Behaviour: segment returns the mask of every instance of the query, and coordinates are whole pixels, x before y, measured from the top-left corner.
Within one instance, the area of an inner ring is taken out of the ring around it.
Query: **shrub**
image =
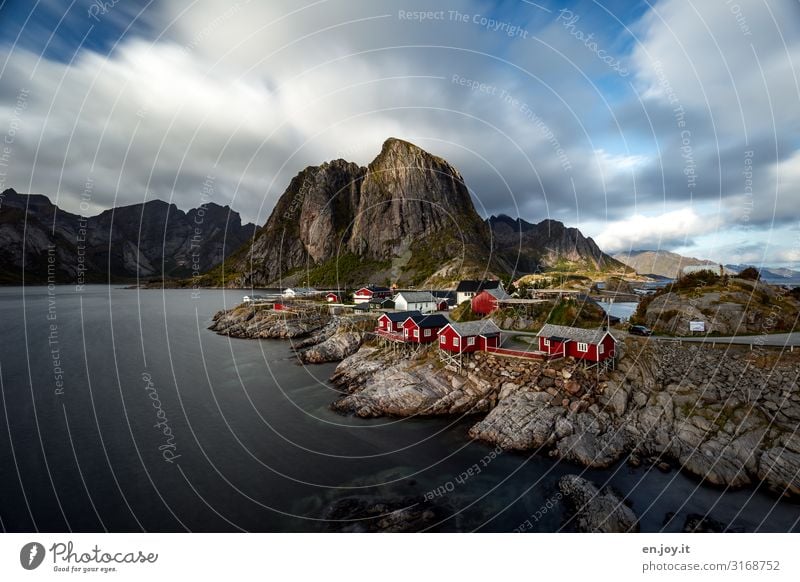
[[[738,273],[737,277],[741,279],[756,281],[760,280],[760,272],[754,267],[747,267]]]

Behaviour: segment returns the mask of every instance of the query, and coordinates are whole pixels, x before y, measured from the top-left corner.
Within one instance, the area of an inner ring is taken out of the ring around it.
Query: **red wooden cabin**
[[[377,330],[379,331],[397,333],[402,333],[403,327],[403,323],[410,317],[421,316],[422,314],[418,311],[405,311],[403,312],[395,312],[383,313],[377,320],[378,325]]]
[[[336,303],[340,302],[339,301],[339,297],[336,293],[330,292],[325,295],[325,297],[327,302]]]
[[[551,356],[557,356],[572,357],[593,362],[601,362],[615,355],[616,340],[610,332],[601,328],[585,329],[549,324],[545,324],[538,333],[540,351],[544,352]]]
[[[495,347],[499,346],[500,332],[499,328],[491,319],[471,322],[461,323],[450,323],[441,329],[439,333],[439,348],[449,352],[460,353],[466,353],[485,350],[487,346]]]
[[[485,289],[481,291],[471,299],[471,309],[473,313],[484,315],[488,315],[495,311],[499,308],[498,300],[507,299],[511,297],[501,288],[494,289]]]
[[[445,326],[449,324],[449,320],[441,314],[433,314],[429,315],[411,316],[402,323],[404,340],[415,343],[429,343],[436,340],[438,332]]]
[[[372,285],[368,285],[357,290],[354,294],[354,303],[357,304],[367,302],[374,298],[389,298],[391,295],[391,291],[389,288],[376,286]]]

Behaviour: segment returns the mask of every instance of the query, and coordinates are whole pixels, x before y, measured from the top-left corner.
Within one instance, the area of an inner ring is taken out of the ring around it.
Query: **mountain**
[[[795,270],[783,267],[778,267],[768,268],[745,264],[726,264],[725,268],[735,273],[739,273],[746,268],[752,267],[758,270],[763,281],[773,284],[784,284],[795,285],[800,283],[800,271]]]
[[[625,270],[625,265],[601,251],[592,238],[586,237],[576,228],[567,227],[561,222],[549,219],[533,224],[519,218],[514,219],[506,215],[489,217],[488,221],[497,251],[510,265],[515,266],[516,274],[525,274],[550,269],[601,271]]]
[[[409,284],[444,284],[469,276],[494,276],[507,272],[510,266],[492,254],[489,227],[476,212],[461,174],[447,162],[406,141],[392,138],[385,141],[378,156],[365,168],[343,160],[337,160],[306,168],[294,178],[278,201],[267,223],[256,235],[251,246],[237,253],[224,273],[219,269],[209,275],[211,282],[229,284],[248,287],[305,282],[312,285],[361,284],[365,282]]]
[[[708,266],[714,270],[719,268],[719,264],[712,261],[683,256],[666,250],[640,250],[612,255],[615,259],[627,265],[640,274],[652,274],[672,279],[677,278],[680,271],[683,267]]]
[[[188,277],[195,271],[203,272],[214,267],[249,239],[255,231],[255,225],[242,225],[239,214],[228,207],[210,203],[184,213],[174,205],[158,200],[107,210],[96,216],[84,218],[61,210],[44,195],[24,195],[10,189],[0,194],[0,283],[45,283],[50,274],[57,283],[133,281],[137,278]]]

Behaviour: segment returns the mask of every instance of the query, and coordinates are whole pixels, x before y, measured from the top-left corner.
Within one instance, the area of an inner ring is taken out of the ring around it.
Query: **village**
[[[565,288],[533,289],[526,298],[510,295],[500,280],[461,280],[454,290],[444,291],[399,290],[376,285],[366,285],[347,294],[339,290],[329,291],[305,287],[285,288],[279,296],[251,295],[243,297],[243,305],[261,306],[289,316],[318,311],[324,304],[331,315],[372,314],[376,326],[365,334],[401,355],[438,345],[438,356],[448,369],[459,373],[475,353],[479,352],[504,357],[546,361],[569,358],[579,361],[588,369],[614,369],[617,340],[610,327],[623,323],[619,319],[599,311],[596,301],[577,290]],[[583,327],[545,323],[536,330],[502,329],[492,316],[502,310],[516,314],[523,318],[533,310],[551,312],[562,302],[587,305],[597,310],[595,327]]]
[[[288,339],[299,364],[338,363],[329,380],[339,394],[329,406],[338,413],[364,417],[476,416],[468,437],[510,451],[530,451],[595,469],[609,468],[622,459],[632,467],[644,465],[668,472],[676,467],[712,485],[742,487],[761,481],[778,496],[800,496],[795,468],[800,460],[800,447],[792,435],[800,414],[796,372],[797,356],[790,345],[769,343],[768,337],[783,338],[786,334],[725,338],[706,333],[694,337],[670,336],[662,326],[656,337],[645,326],[616,318],[599,306],[601,295],[565,285],[509,290],[498,280],[462,280],[450,290],[407,290],[369,284],[351,291],[294,288],[244,297],[242,305],[216,313],[209,329],[232,338]],[[700,321],[713,334],[723,325],[741,325],[743,312],[765,329],[780,332],[783,319],[797,316],[797,298],[783,287],[766,285],[742,272],[733,276],[702,269],[683,276],[639,302],[635,322],[653,308],[666,323],[679,322],[680,331]],[[736,312],[734,300],[744,289],[760,299],[758,310]],[[741,392],[741,386],[765,386],[765,390]],[[703,301],[716,301],[715,310],[702,310]],[[606,288],[629,290],[610,281]]]

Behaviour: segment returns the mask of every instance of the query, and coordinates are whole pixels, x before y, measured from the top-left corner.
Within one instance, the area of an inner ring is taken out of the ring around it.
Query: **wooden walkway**
[[[404,343],[407,342],[402,333],[392,332],[380,329],[377,329],[373,332],[378,336],[388,340],[398,342]]]
[[[521,358],[539,360],[547,360],[549,355],[544,352],[536,351],[517,350],[505,348],[486,346],[485,352],[502,356],[516,357]]]

